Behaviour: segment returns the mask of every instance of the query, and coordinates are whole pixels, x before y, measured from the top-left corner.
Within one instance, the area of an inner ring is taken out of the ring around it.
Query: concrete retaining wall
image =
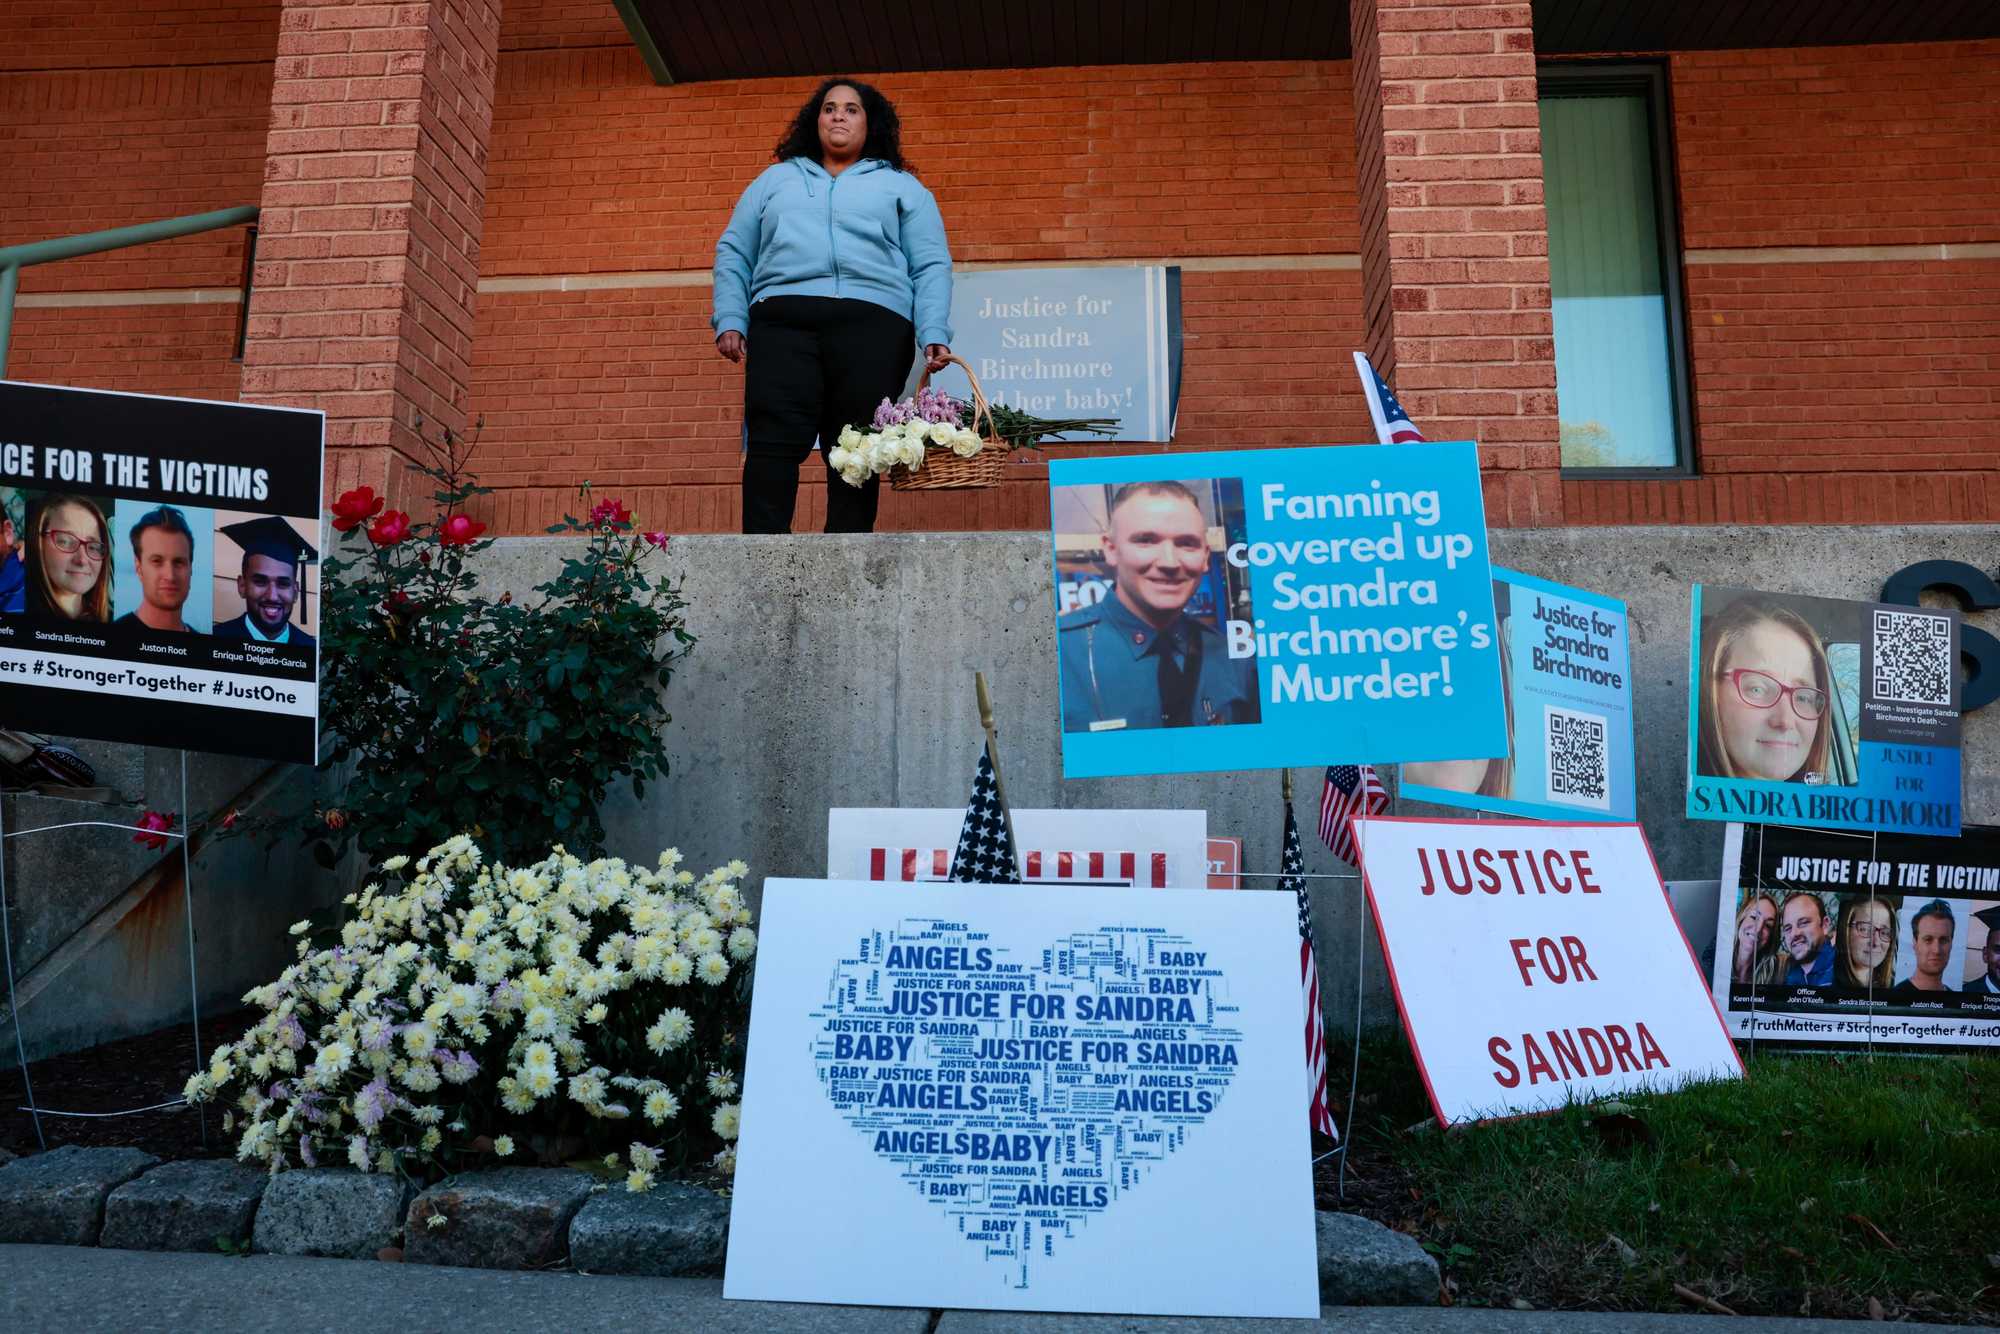
[[[196,819],[236,803],[250,816],[301,815],[311,807],[318,777],[310,769],[207,755],[189,755],[184,801],[178,751],[78,742],[104,782],[123,799],[111,803],[11,793],[0,806],[8,837],[4,851],[10,929],[23,1036],[30,1061],[187,1021],[191,1007],[186,898],[178,846],[149,851],[123,829],[84,827],[10,837],[18,831],[87,820],[130,825],[144,807]],[[319,870],[288,831],[271,847],[268,836],[245,835],[198,844],[193,860],[193,909],[202,1014],[239,1008],[244,991],[274,977],[292,957],[286,926],[337,899],[342,879]],[[17,1064],[10,1016],[0,991],[0,1069]],[[43,1101],[61,1108],[60,1089],[38,1089]]]
[[[965,800],[981,739],[971,673],[984,669],[994,692],[1010,799],[1022,807],[1205,807],[1212,832],[1243,836],[1247,870],[1275,870],[1280,834],[1279,776],[1272,772],[1064,781],[1060,773],[1050,561],[1046,536],[1002,533],[770,538],[710,536],[675,539],[668,564],[685,581],[698,645],[670,688],[672,777],[639,802],[621,793],[606,812],[613,853],[644,859],[676,845],[698,869],[740,856],[761,876],[824,874],[828,806],[953,806]],[[1667,878],[1713,878],[1724,826],[1683,820],[1689,587],[1694,582],[1743,584],[1805,594],[1868,600],[1891,573],[1919,559],[1957,559],[1989,571],[2000,559],[2000,528],[1988,526],[1614,528],[1498,531],[1492,535],[1496,563],[1624,598],[1631,610],[1642,818]],[[1352,1023],[1357,888],[1349,882],[1319,882],[1315,895],[1331,1021]],[[1967,719],[1966,818],[2000,821],[2000,705]],[[561,548],[550,539],[503,539],[492,552],[489,581],[520,596],[554,572]],[[1372,1021],[1392,1018],[1371,936],[1366,1011]],[[1317,769],[1296,771],[1302,819],[1310,823],[1321,780]],[[1308,871],[1345,871],[1308,835]],[[1972,621],[2000,630],[2000,618],[1986,612]]]

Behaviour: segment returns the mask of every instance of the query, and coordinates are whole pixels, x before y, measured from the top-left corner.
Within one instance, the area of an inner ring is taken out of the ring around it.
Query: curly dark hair
[[[867,136],[860,156],[883,160],[892,168],[915,175],[915,169],[903,156],[900,143],[900,120],[893,103],[874,86],[854,78],[835,77],[824,80],[800,108],[786,134],[773,152],[779,162],[804,156],[819,161],[822,150],[816,125],[820,110],[828,93],[837,86],[847,86],[855,89],[859,95],[867,121]]]

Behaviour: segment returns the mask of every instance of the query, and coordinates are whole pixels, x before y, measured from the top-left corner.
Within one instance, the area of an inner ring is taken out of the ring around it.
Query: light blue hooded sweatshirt
[[[919,344],[949,344],[952,270],[944,226],[933,196],[913,175],[893,169],[881,159],[863,158],[833,177],[815,160],[799,156],[767,167],[745,191],[716,247],[712,326],[717,336],[728,331],[747,332],[750,305],[771,296],[813,296],[863,299],[912,319]]]

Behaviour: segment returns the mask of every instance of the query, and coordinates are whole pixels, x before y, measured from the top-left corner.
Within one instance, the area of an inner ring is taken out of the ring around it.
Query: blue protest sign
[[[1692,600],[1687,814],[1689,818],[1956,836],[1961,828],[1959,614],[1955,609],[1917,608],[1695,585]]]
[[[1530,818],[1628,821],[1636,818],[1630,658],[1626,608],[1615,599],[1496,567],[1493,582],[1511,747],[1508,758],[1413,763],[1403,766],[1399,794],[1411,799]]]
[[[1118,418],[1117,440],[1164,441],[1172,439],[1179,389],[1181,345],[1179,269],[1159,266],[980,269],[955,275],[951,317],[954,328],[954,351],[972,365],[991,401],[1047,418]]]
[[[1279,449],[1055,461],[1050,466],[1064,772],[1070,778],[1505,755],[1507,736],[1477,453],[1470,441],[1433,444]]]

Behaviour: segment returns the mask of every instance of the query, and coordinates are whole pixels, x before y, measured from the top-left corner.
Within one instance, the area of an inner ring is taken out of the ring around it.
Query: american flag
[[[1368,403],[1371,418],[1380,444],[1422,442],[1424,437],[1398,402],[1389,386],[1376,371],[1364,351],[1355,351],[1353,355]]]
[[[1309,894],[1303,875],[1303,857],[1296,819],[1288,799],[1286,807],[1280,890],[1290,889],[1296,895],[1300,938],[1300,960],[1305,1017],[1304,1034],[1309,1092],[1309,1116],[1312,1129],[1337,1140],[1338,1134],[1330,1113],[1326,1091],[1326,1055]]]
[[[1337,858],[1358,866],[1360,862],[1348,821],[1353,814],[1374,815],[1388,808],[1387,793],[1372,765],[1330,765],[1326,770],[1320,806],[1319,833],[1322,841]]]
[[[990,753],[982,747],[974,784],[948,879],[956,883],[1018,884],[1020,873],[1009,822],[1001,800]]]

